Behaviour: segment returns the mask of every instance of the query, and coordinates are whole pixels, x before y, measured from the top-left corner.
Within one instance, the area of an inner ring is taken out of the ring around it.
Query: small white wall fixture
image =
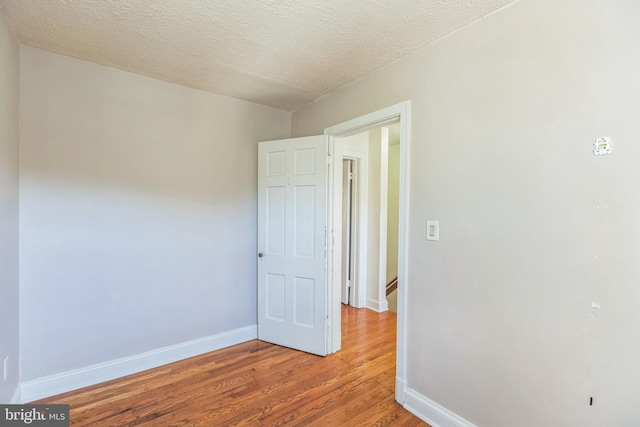
[[[408,265],[407,251],[408,247],[409,178],[410,121],[411,101],[405,101],[325,129],[325,135],[329,135],[329,152],[332,159],[331,163],[337,167],[330,167],[329,178],[329,198],[330,202],[328,220],[333,237],[342,235],[341,216],[342,167],[343,151],[338,139],[396,122],[400,124],[400,183],[398,265],[398,300],[395,398],[399,403],[404,404],[406,383],[406,336],[407,320],[406,313]],[[329,315],[330,319],[329,352],[333,353],[339,350],[341,346],[341,274],[342,244],[335,244],[329,246],[328,267],[332,269],[329,280]]]

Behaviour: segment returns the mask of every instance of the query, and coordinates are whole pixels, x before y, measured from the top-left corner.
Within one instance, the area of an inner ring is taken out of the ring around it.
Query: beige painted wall
[[[480,427],[601,426],[632,427],[640,426],[640,341],[636,339],[640,322],[640,190],[640,143],[640,49],[640,3],[634,0],[522,0],[294,113],[292,127],[295,136],[321,133],[324,128],[408,99],[412,104],[407,302],[407,386]],[[614,137],[614,155],[595,158],[591,152],[593,140],[602,135]],[[424,232],[426,219],[440,220],[441,242],[426,242]],[[602,305],[600,310],[591,308],[592,301]]]
[[[21,59],[20,241],[22,381],[83,367],[245,327],[256,325],[256,303],[257,141],[289,137],[290,113],[196,90],[22,46]]]
[[[19,289],[18,260],[18,225],[19,193],[18,156],[19,122],[19,48],[12,35],[2,9],[0,7],[0,375],[2,375],[2,362],[9,356],[9,370],[6,382],[0,376],[0,403],[9,403],[18,383],[19,341],[18,337],[19,317],[18,293]]]

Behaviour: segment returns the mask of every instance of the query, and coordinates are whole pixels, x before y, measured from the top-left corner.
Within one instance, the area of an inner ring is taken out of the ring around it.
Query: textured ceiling
[[[386,64],[458,29],[514,1],[509,0],[156,0],[0,0],[12,28],[21,44],[27,45],[187,86],[292,111]]]

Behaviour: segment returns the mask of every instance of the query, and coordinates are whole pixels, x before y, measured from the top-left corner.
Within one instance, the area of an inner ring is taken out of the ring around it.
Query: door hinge
[[[331,165],[332,163],[332,158],[329,154],[327,157],[327,165]]]
[[[348,174],[348,180],[353,180],[353,174],[354,173],[350,172]]]
[[[325,328],[329,328],[330,326],[330,320],[328,316],[325,320]]]

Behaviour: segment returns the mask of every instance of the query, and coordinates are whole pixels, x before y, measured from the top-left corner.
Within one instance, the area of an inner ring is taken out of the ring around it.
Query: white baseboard
[[[385,299],[381,302],[373,299],[367,298],[366,303],[366,308],[380,313],[388,310],[388,301]]]
[[[158,349],[132,356],[101,363],[84,368],[65,372],[40,378],[22,383],[21,390],[20,403],[29,402],[107,381],[195,356],[244,342],[257,338],[257,326],[253,325],[216,335]]]
[[[402,405],[404,405],[405,396],[406,388],[406,382],[396,376],[395,381],[395,397],[396,401]]]
[[[420,394],[414,390],[409,388],[405,390],[404,399],[404,408],[418,417],[433,427],[476,427],[475,425]]]
[[[21,386],[18,384],[9,403],[10,404],[18,404],[22,403],[21,392]]]

